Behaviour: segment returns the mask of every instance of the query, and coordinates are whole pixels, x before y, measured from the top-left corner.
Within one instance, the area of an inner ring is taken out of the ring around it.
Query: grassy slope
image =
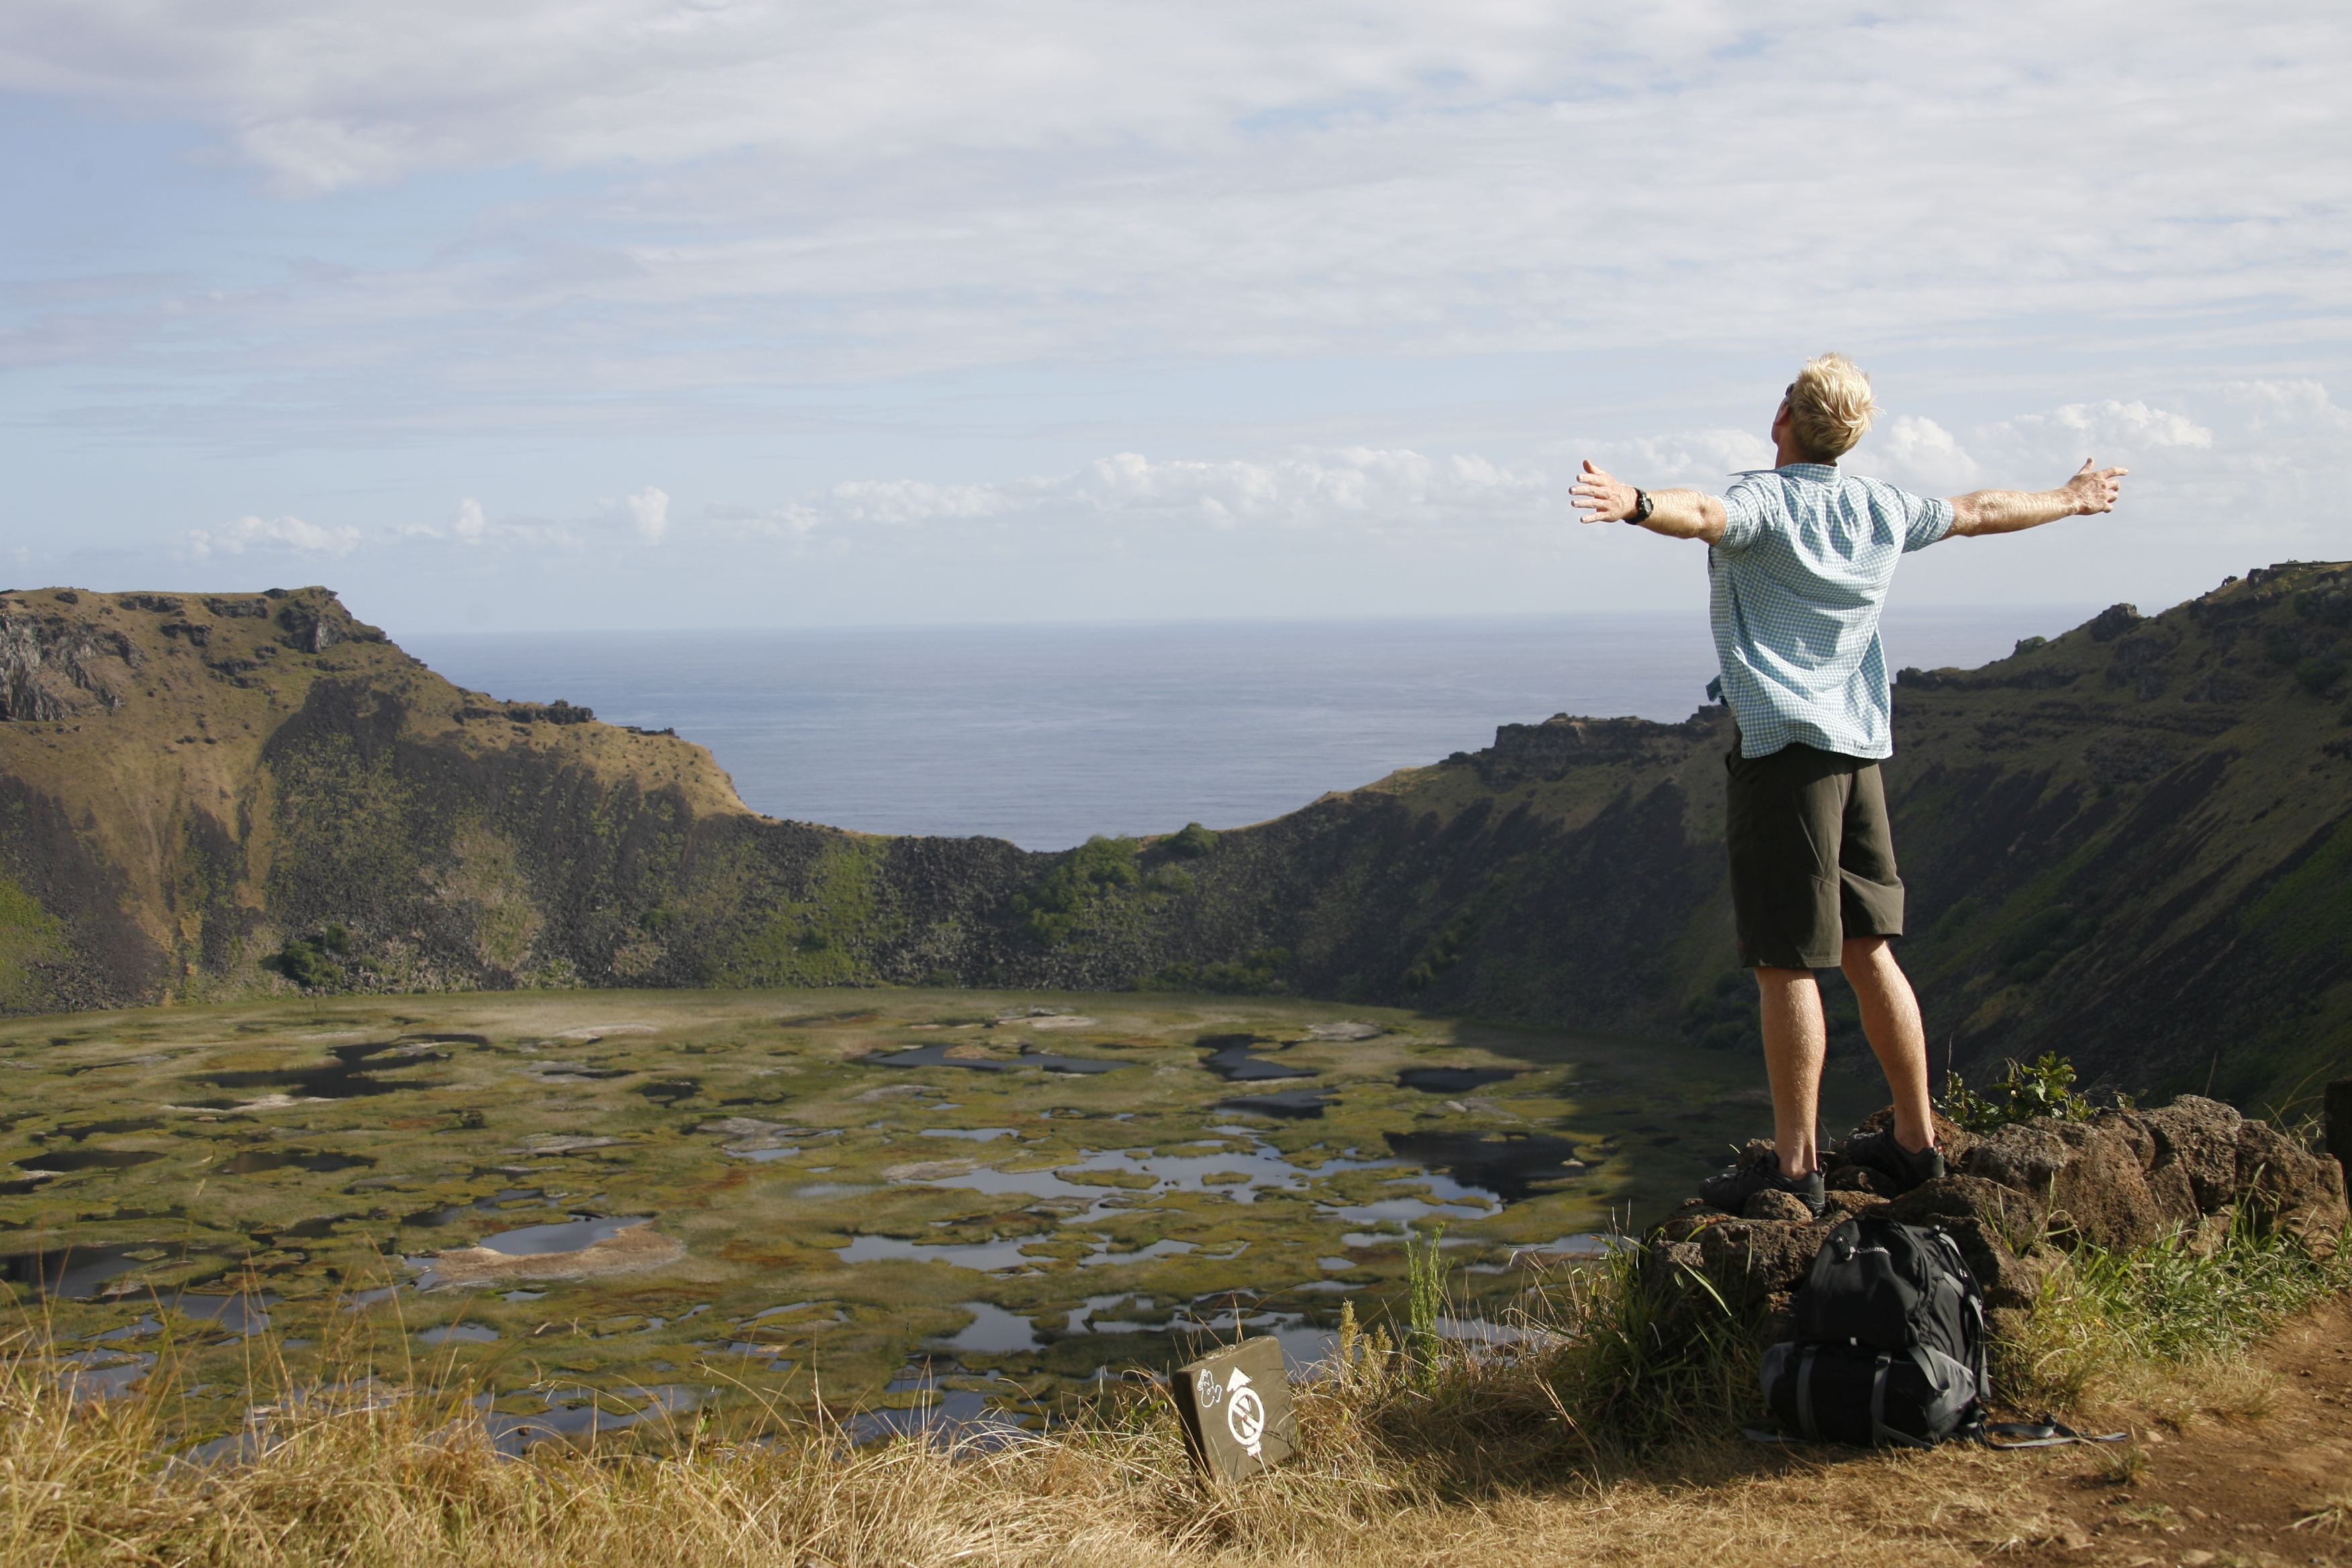
[[[2118,1085],[2284,1099],[2352,1063],[2351,740],[2342,683],[2328,684],[2351,646],[2342,568],[2309,565],[2262,574],[2147,619],[2121,612],[1975,671],[1906,672],[1896,691],[1897,757],[1888,766],[1890,795],[1913,908],[1905,961],[1919,980],[1933,1036],[1963,1066],[2057,1048]],[[1735,974],[1721,851],[1721,710],[1682,726],[1593,725],[1588,744],[1567,745],[1568,721],[1507,729],[1496,747],[1447,766],[1415,770],[1238,836],[1200,873],[1203,906],[1239,906],[1224,919],[1295,945],[1302,990],[1706,1040],[1727,1048],[1752,1037],[1752,991]],[[1848,1056],[1864,1049],[1850,1013],[1835,1044]]]
[[[290,989],[263,961],[286,941],[341,923],[354,939],[335,985],[369,991],[559,984],[943,984],[1109,988],[1146,982],[1256,988],[1737,1046],[1752,1018],[1734,963],[1720,855],[1722,710],[1680,724],[1508,725],[1493,749],[1319,801],[1181,859],[1161,840],[1107,868],[982,839],[875,838],[752,816],[700,747],[594,723],[513,723],[350,623],[324,590],[303,590],[245,617],[146,595],[16,594],[0,604],[0,646],[43,643],[53,721],[0,725],[0,1005],[22,1011]],[[2116,615],[1978,671],[1909,675],[1896,689],[1898,754],[1888,773],[1915,917],[1906,959],[1921,981],[1934,1036],[1963,1066],[2054,1047],[2121,1085],[2277,1096],[2342,1066],[2352,1040],[2343,692],[2313,689],[2346,647],[2342,569],[2305,565],[2261,574],[2147,620]],[[1044,890],[1061,912],[1048,927],[1014,902]],[[345,628],[345,639],[310,654],[316,625]]]

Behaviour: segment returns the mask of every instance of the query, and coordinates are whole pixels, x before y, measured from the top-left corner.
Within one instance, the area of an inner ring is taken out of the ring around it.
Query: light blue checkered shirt
[[[1948,501],[1912,495],[1877,480],[1843,474],[1834,465],[1797,463],[1741,474],[1723,499],[1727,519],[1723,539],[1710,550],[1711,619],[1721,667],[1723,692],[1738,721],[1744,757],[1766,756],[1797,742],[1871,761],[1891,756],[1890,690],[1877,623],[1899,556],[1945,538],[1955,516]]]

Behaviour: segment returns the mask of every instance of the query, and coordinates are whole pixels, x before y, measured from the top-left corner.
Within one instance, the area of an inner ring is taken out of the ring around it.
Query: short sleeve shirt
[[[1882,481],[1843,474],[1833,465],[1800,463],[1741,474],[1723,499],[1727,521],[1722,540],[1710,550],[1711,619],[1721,666],[1723,691],[1739,723],[1744,757],[1761,757],[1797,742],[1868,761],[1892,755],[1889,683],[1877,623],[1899,557],[1946,537],[1955,517],[1949,501],[1909,494]]]

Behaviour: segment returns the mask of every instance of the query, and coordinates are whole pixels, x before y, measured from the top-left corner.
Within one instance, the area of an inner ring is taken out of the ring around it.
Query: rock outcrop
[[[1907,1224],[1943,1226],[1957,1239],[1995,1313],[2031,1311],[2053,1252],[2081,1243],[2121,1250],[2172,1235],[2209,1248],[2235,1223],[2291,1235],[2327,1257],[2348,1222],[2345,1174],[2336,1159],[2312,1152],[2270,1125],[2210,1099],[2184,1095],[2163,1108],[2105,1110],[2080,1122],[2042,1117],[2006,1125],[1979,1138],[1939,1121],[1939,1141],[1948,1150],[1948,1174],[1891,1199],[1874,1191],[1880,1178],[1832,1154],[1826,1162],[1830,1210],[1815,1221],[1787,1194],[1759,1194],[1737,1215],[1692,1199],[1651,1228],[1646,1243],[1654,1279],[1699,1278],[1733,1310],[1763,1309],[1774,1327],[1832,1227],[1849,1215],[1874,1211]],[[1885,1124],[1884,1111],[1856,1131]]]

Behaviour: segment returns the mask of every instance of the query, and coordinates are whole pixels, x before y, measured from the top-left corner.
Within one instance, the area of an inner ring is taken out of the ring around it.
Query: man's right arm
[[[2080,471],[2060,488],[2041,492],[1988,489],[1949,499],[1955,515],[1949,532],[1954,535],[1983,535],[2018,531],[2068,516],[2106,512],[2114,510],[2126,469],[2118,468],[2094,471],[2088,459]]]

